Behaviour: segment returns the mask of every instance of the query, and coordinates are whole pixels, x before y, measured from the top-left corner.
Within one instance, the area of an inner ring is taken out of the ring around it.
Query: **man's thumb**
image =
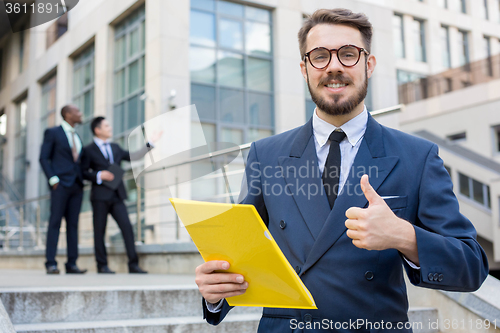
[[[378,195],[369,182],[369,178],[367,174],[363,175],[360,181],[361,187],[362,190],[369,203],[370,204],[374,204],[380,201],[381,197]]]

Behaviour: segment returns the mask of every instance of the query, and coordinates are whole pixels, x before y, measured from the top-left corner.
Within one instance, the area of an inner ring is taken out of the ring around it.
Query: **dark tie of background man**
[[[341,158],[340,143],[346,136],[344,132],[340,130],[336,130],[331,133],[329,137],[330,143],[329,153],[326,161],[322,178],[324,187],[327,195],[330,206],[332,208],[337,197],[339,186],[339,182],[341,162]]]

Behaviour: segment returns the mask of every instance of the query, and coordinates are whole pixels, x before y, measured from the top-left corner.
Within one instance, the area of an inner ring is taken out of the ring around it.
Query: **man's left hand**
[[[349,219],[344,222],[347,228],[347,236],[352,239],[353,244],[357,247],[369,250],[383,250],[391,248],[400,249],[404,248],[404,242],[409,240],[412,237],[415,241],[415,233],[412,225],[408,222],[397,217],[382,198],[378,194],[369,183],[368,175],[363,175],[360,182],[362,190],[370,205],[366,208],[352,207],[346,211],[346,217]]]

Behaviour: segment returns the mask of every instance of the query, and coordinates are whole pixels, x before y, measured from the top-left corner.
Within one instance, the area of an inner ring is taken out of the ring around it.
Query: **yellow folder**
[[[170,200],[180,218],[205,261],[218,260],[224,260],[230,263],[230,267],[226,272],[242,274],[249,285],[247,291],[242,295],[227,298],[227,302],[232,306],[250,306],[284,308],[317,309],[314,299],[294,270],[278,246],[253,205],[212,203],[171,198]]]

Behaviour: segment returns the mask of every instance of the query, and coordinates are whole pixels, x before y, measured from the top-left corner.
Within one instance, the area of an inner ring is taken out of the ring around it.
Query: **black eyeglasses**
[[[358,46],[348,44],[341,47],[337,49],[328,49],[324,47],[318,47],[308,52],[304,56],[304,62],[306,58],[308,58],[312,66],[317,69],[323,69],[327,67],[330,63],[332,58],[332,52],[337,50],[337,57],[339,61],[343,66],[348,67],[352,67],[356,65],[359,61],[359,60],[363,51],[366,55],[370,55],[364,48],[356,47]]]

